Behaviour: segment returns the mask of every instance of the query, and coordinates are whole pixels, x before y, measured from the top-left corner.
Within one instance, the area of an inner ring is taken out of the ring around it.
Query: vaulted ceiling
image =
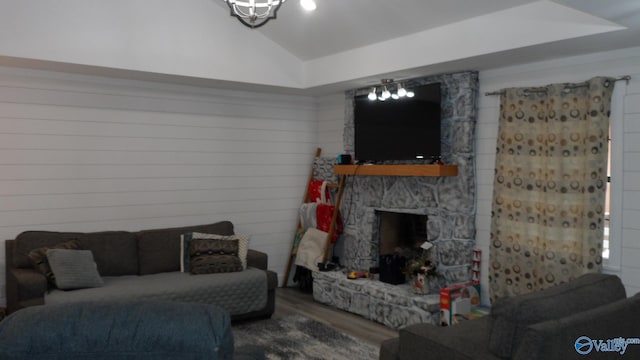
[[[521,0],[316,0],[319,9],[311,13],[304,13],[296,0],[286,0],[275,19],[259,29],[250,30],[229,15],[229,10],[223,0],[0,0],[0,65],[16,66],[198,85],[265,90],[302,94],[319,94],[375,84],[384,76],[400,79],[437,73],[470,69],[482,70],[529,62],[621,48],[640,46],[640,0],[565,0],[545,1]]]

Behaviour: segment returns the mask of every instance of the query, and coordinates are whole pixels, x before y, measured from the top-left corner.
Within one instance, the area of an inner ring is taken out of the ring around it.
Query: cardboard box
[[[468,314],[477,309],[480,305],[480,284],[467,283],[467,284],[454,285],[440,290],[440,324],[443,326],[449,326],[458,323],[462,317],[462,319],[466,319]]]

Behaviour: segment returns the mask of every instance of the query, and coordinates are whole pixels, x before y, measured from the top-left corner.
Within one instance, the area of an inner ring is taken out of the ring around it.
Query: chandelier
[[[231,11],[231,16],[235,16],[243,24],[251,28],[257,28],[262,26],[267,23],[270,19],[275,19],[279,8],[287,0],[249,0],[245,1],[231,0],[225,0]]]
[[[267,23],[271,19],[275,19],[279,8],[287,0],[249,0],[245,1],[231,0],[224,0],[230,8],[230,15],[236,17],[243,24],[253,29],[260,27]],[[315,0],[300,0],[300,6],[305,10],[310,12],[315,10],[317,6]]]
[[[372,101],[378,100],[379,101],[385,101],[390,98],[396,100],[406,97],[411,98],[415,96],[415,94],[412,90],[408,90],[404,88],[402,84],[398,82],[394,82],[393,79],[382,79],[379,89],[375,87],[372,88],[368,95],[368,99]]]

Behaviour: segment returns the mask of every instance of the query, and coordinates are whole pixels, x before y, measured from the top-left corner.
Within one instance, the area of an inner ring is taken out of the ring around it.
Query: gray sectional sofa
[[[21,233],[13,240],[5,241],[6,253],[7,310],[10,314],[19,309],[35,305],[106,300],[142,300],[191,302],[217,305],[230,312],[232,321],[256,317],[270,317],[275,309],[275,289],[277,285],[277,274],[267,269],[268,259],[266,254],[249,249],[247,256],[247,269],[239,272],[192,275],[187,272],[180,272],[181,234],[192,232],[226,235],[234,235],[234,225],[227,220],[213,224],[173,228],[146,230],[137,232],[115,231],[89,233],[30,231]],[[65,291],[51,288],[43,274],[35,270],[28,254],[35,249],[52,246],[75,239],[83,249],[91,251],[104,286]]]
[[[640,343],[606,352],[601,346],[615,343],[622,339],[640,340],[640,294],[627,298],[621,280],[613,275],[587,274],[567,283],[533,293],[502,299],[493,305],[490,315],[474,320],[469,320],[450,327],[440,327],[429,324],[418,324],[409,326],[399,331],[399,337],[388,340],[381,345],[380,360],[447,359],[451,360],[502,359],[533,360],[596,359],[640,359]]]

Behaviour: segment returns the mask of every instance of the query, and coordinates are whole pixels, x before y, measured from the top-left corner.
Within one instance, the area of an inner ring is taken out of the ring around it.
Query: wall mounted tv
[[[355,134],[355,159],[361,162],[376,162],[388,160],[400,160],[433,159],[441,156],[440,130],[441,120],[441,88],[440,83],[432,83],[411,88],[416,93],[413,98],[404,97],[397,100],[389,99],[385,101],[369,100],[366,94],[355,98],[354,120]]]

